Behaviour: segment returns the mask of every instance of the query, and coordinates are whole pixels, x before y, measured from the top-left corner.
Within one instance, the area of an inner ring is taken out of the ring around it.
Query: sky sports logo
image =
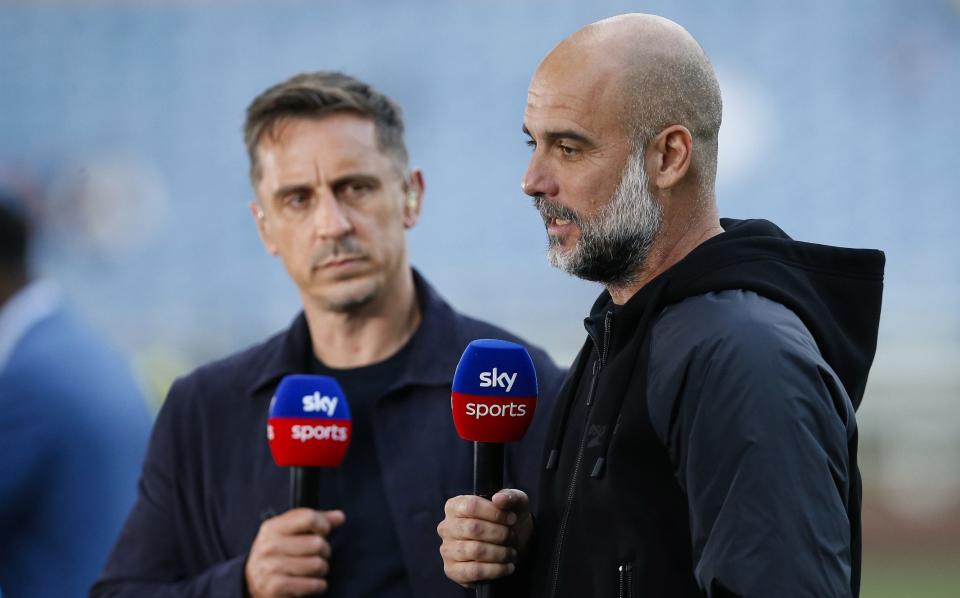
[[[317,425],[308,425],[298,424],[291,426],[291,438],[296,441],[305,442],[314,440],[323,441],[346,442],[349,437],[347,428],[343,426],[335,424]]]
[[[527,413],[527,406],[522,403],[496,403],[492,404],[478,403],[466,403],[466,412],[467,416],[477,419],[484,417],[526,417]]]
[[[480,387],[487,388],[496,388],[501,387],[505,388],[506,392],[510,392],[517,378],[517,373],[498,372],[498,368],[494,367],[492,371],[479,373]]]
[[[522,403],[513,402],[507,403],[482,403],[470,402],[465,405],[466,415],[478,419],[485,417],[525,417],[527,413],[527,406]],[[517,373],[502,372],[496,366],[492,370],[479,373],[480,388],[504,388],[506,392],[510,392],[517,379]]]
[[[302,403],[303,411],[308,413],[319,412],[323,413],[328,417],[333,417],[336,408],[339,401],[338,397],[332,396],[322,395],[318,390],[313,393],[302,397]]]

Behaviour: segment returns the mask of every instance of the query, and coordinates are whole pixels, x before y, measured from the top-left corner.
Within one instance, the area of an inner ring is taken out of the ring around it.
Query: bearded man
[[[539,512],[532,518],[525,493],[509,488],[488,499],[464,496],[449,499],[439,530],[446,575],[464,586],[501,578],[521,596],[854,596],[859,594],[861,486],[856,462],[857,428],[855,417],[876,347],[884,258],[880,251],[844,249],[794,241],[767,220],[719,220],[714,193],[722,97],[711,64],[697,42],[678,24],[652,15],[622,15],[587,26],[559,44],[541,63],[530,84],[523,126],[534,149],[522,185],[545,221],[550,262],[569,273],[605,286],[585,322],[588,335],[555,407],[543,457]]]

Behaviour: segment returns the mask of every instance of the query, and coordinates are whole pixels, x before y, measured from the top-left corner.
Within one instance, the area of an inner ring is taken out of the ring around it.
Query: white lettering
[[[324,412],[328,417],[332,417],[336,409],[338,398],[320,394],[319,392],[315,392],[311,395],[306,395],[302,397],[303,411],[308,412]]]
[[[467,403],[466,408],[466,414],[477,419],[488,416],[497,417],[526,417],[526,405],[522,403],[512,403],[495,403],[491,405],[474,403]]]
[[[482,372],[479,376],[481,387],[504,387],[509,393],[516,380],[517,373],[510,374],[506,372],[499,372],[495,366],[490,372]]]
[[[330,440],[338,442],[343,442],[347,440],[347,428],[333,423],[328,425],[293,425],[291,428],[291,436],[293,440],[298,440],[301,442],[306,442],[310,440]]]

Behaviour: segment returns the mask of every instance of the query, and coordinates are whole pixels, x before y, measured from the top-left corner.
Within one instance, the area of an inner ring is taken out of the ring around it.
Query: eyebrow
[[[373,175],[362,173],[350,173],[337,177],[329,182],[330,187],[334,189],[345,184],[353,182],[361,182],[376,186],[380,186],[380,179]],[[272,195],[276,198],[282,198],[288,194],[300,191],[312,191],[313,187],[311,183],[304,182],[285,185],[276,190]]]
[[[555,131],[548,132],[544,134],[545,141],[552,143],[562,139],[566,139],[586,144],[592,144],[592,141],[588,137],[583,134],[570,129]],[[525,124],[522,127],[522,132],[533,139],[533,136]]]
[[[284,197],[289,194],[299,191],[308,191],[311,189],[311,185],[304,183],[296,183],[294,184],[286,185],[279,188],[273,193],[273,197],[279,199]]]

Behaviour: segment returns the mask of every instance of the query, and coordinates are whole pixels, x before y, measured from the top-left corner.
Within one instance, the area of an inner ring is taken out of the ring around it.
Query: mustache
[[[569,220],[579,226],[582,224],[580,216],[572,210],[564,206],[549,201],[540,196],[535,196],[532,201],[535,208],[538,211],[545,222],[552,219],[558,219]]]
[[[345,237],[336,239],[327,242],[316,251],[312,257],[311,264],[313,268],[319,268],[326,262],[332,259],[357,259],[366,257],[365,251],[361,244],[353,237]]]

